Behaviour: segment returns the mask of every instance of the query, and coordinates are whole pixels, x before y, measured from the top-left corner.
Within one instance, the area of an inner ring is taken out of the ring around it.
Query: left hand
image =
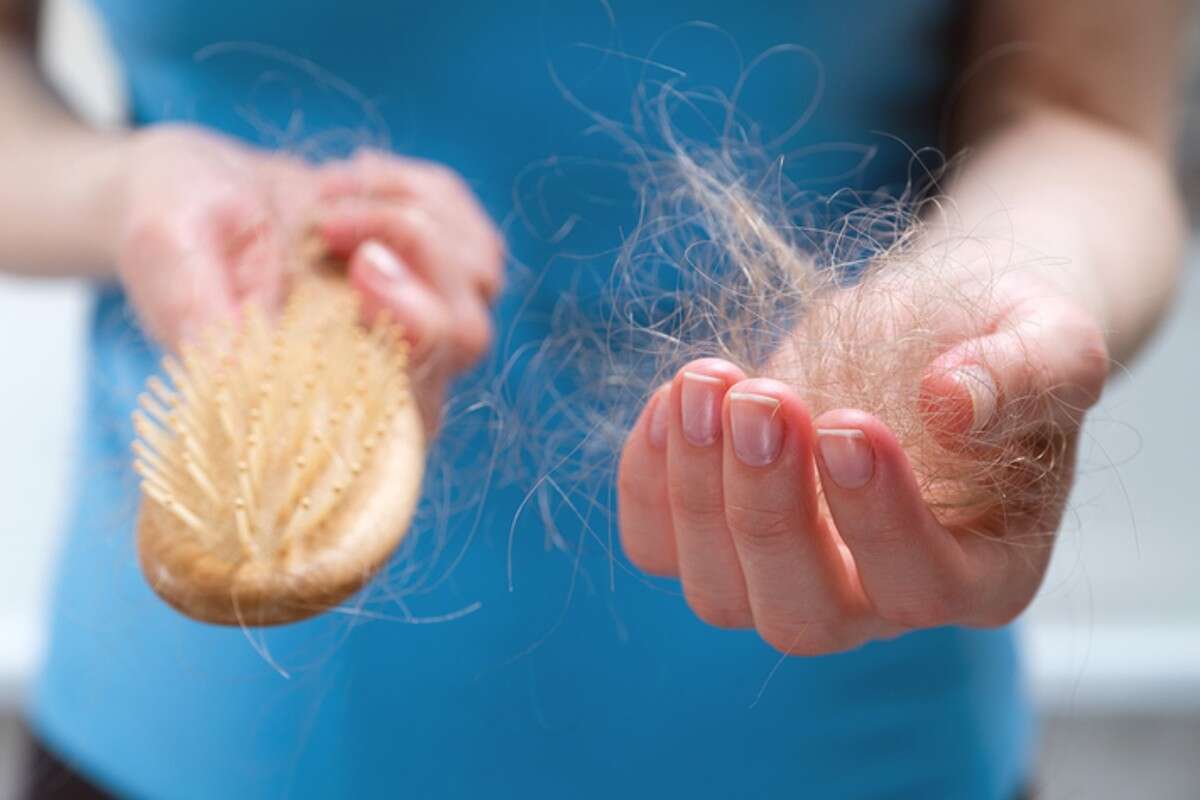
[[[700,619],[718,627],[753,628],[771,645],[788,654],[815,655],[849,650],[869,641],[941,625],[998,626],[1011,621],[1030,603],[1042,579],[1072,479],[1075,446],[1084,411],[1097,400],[1107,375],[1108,356],[1099,324],[1062,292],[1024,276],[1012,276],[988,293],[986,312],[971,319],[938,319],[939,351],[914,389],[937,414],[929,417],[930,433],[948,447],[968,447],[966,433],[983,431],[995,441],[1011,436],[1013,446],[1046,447],[1028,432],[1043,429],[1060,441],[1040,507],[1018,515],[993,507],[968,520],[940,520],[921,495],[918,479],[894,432],[875,416],[852,408],[831,409],[813,420],[801,394],[787,384],[766,377],[749,379],[734,364],[714,358],[691,362],[652,396],[626,442],[619,473],[620,538],[630,560],[648,573],[680,577],[688,604]],[[1043,399],[1024,412],[1020,433],[1007,430],[1006,402],[1031,396]],[[879,307],[896,326],[899,303]]]

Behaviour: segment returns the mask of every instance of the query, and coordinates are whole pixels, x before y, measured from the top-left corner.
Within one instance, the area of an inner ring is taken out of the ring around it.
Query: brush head
[[[170,383],[151,377],[135,415],[135,468],[142,478],[143,499],[138,522],[139,558],[148,583],[167,603],[196,620],[217,624],[263,626],[293,622],[327,610],[360,589],[384,565],[408,529],[422,481],[425,450],[421,418],[408,384],[407,353],[396,326],[382,318],[369,331],[360,326],[357,297],[343,279],[327,273],[300,276],[279,319],[270,323],[258,309],[249,306],[236,326],[210,331],[201,343],[163,361]]]

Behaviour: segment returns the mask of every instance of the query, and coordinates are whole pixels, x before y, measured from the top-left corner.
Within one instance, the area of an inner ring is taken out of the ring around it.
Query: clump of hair
[[[1044,479],[1067,463],[1070,443],[1035,410],[1050,398],[1006,396],[989,425],[945,436],[948,420],[922,397],[923,380],[935,359],[955,343],[939,333],[939,321],[951,318],[973,320],[986,333],[989,293],[1006,265],[992,265],[988,279],[965,285],[946,280],[969,233],[950,235],[933,172],[923,184],[911,182],[897,192],[814,194],[789,180],[787,158],[773,158],[747,125],[728,126],[716,146],[683,139],[671,125],[671,107],[697,100],[668,84],[643,109],[634,128],[598,120],[635,154],[634,182],[638,198],[638,223],[611,258],[614,268],[599,301],[564,295],[555,312],[550,335],[537,357],[557,373],[570,372],[571,395],[538,400],[543,430],[524,433],[539,446],[534,494],[552,492],[579,514],[590,514],[578,500],[601,470],[612,470],[629,428],[649,396],[689,360],[710,356],[727,359],[750,375],[781,379],[801,393],[814,417],[832,408],[857,408],[877,416],[893,430],[909,456],[927,502],[943,522],[988,535],[1003,535],[1007,521],[1057,507],[1062,481]],[[924,218],[938,211],[937,240],[928,234]]]

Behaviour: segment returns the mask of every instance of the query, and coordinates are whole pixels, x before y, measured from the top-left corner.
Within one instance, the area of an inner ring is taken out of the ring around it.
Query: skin
[[[107,133],[91,130],[74,119],[41,82],[32,58],[35,6],[0,0],[0,175],[0,269],[38,276],[79,276],[120,280],[147,333],[171,348],[252,300],[273,311],[282,303],[286,270],[308,238],[347,264],[350,282],[361,291],[364,318],[369,321],[384,310],[402,325],[415,353],[417,395],[428,427],[435,427],[447,380],[482,357],[492,341],[489,307],[503,283],[503,245],[499,233],[461,178],[440,165],[369,150],[317,167],[279,154],[258,150],[195,126],[156,125],[132,132]]]
[[[979,294],[977,318],[942,321],[943,352],[929,365],[920,393],[944,426],[933,433],[951,445],[969,429],[988,431],[1007,399],[1040,392],[1054,399],[1038,412],[1074,446],[1084,413],[1100,394],[1112,362],[1131,359],[1164,314],[1174,285],[1184,238],[1181,207],[1171,175],[1172,90],[1177,77],[1184,4],[1175,0],[1058,0],[990,0],[973,8],[968,63],[951,108],[954,136],[964,148],[939,210],[929,215],[922,232],[930,246],[967,233],[941,276],[944,285]],[[12,0],[0,2],[0,264],[40,275],[82,274],[122,279],[148,329],[170,344],[250,297],[276,303],[280,284],[272,264],[299,228],[317,231],[329,249],[347,259],[369,315],[386,307],[409,327],[432,377],[422,382],[425,408],[437,407],[446,375],[475,359],[490,341],[485,307],[500,286],[501,247],[496,233],[459,180],[439,167],[376,153],[314,170],[188,127],[103,135],[78,125],[41,84],[30,56],[31,16]],[[1018,519],[987,520],[992,539],[944,526],[924,504],[904,452],[882,422],[854,408],[831,410],[814,421],[797,392],[768,376],[748,378],[730,363],[708,358],[689,365],[651,398],[627,442],[619,474],[621,539],[630,560],[649,572],[680,577],[688,603],[701,619],[721,627],[751,627],[780,651],[804,656],[835,652],[914,629],[954,623],[989,627],[1010,621],[1028,605],[1044,574],[1062,505]],[[1073,476],[1069,457],[1051,478],[1067,489]],[[896,264],[897,292],[905,291],[906,264]],[[1016,551],[1002,540],[1028,540],[1040,542]],[[777,432],[776,447],[763,447],[768,428]],[[712,435],[691,436],[705,419]],[[845,469],[851,453],[862,454],[855,469]]]
[[[994,511],[966,524],[946,526],[926,507],[905,453],[882,421],[854,408],[833,409],[812,420],[799,392],[770,376],[748,378],[733,364],[712,358],[690,363],[651,397],[625,445],[619,473],[620,533],[628,558],[649,573],[680,578],[688,604],[699,618],[718,627],[752,628],[780,652],[804,656],[834,653],[913,630],[951,624],[986,627],[1006,624],[1026,609],[1043,579],[1073,473],[1073,454],[1085,412],[1098,399],[1113,362],[1128,363],[1167,312],[1185,241],[1182,208],[1172,177],[1173,92],[1178,76],[1185,4],[1167,0],[1130,4],[1114,0],[997,0],[974,7],[968,56],[953,107],[953,128],[963,148],[942,202],[926,220],[912,258],[953,237],[959,240],[951,259],[937,265],[889,263],[895,296],[920,289],[909,276],[935,274],[939,282],[976,301],[977,317],[935,321],[942,352],[928,365],[920,390],[925,409],[938,411],[933,433],[944,445],[966,447],[968,433],[1005,436],[995,425],[1009,399],[1043,395],[1031,421],[1064,437],[1065,452],[1048,479],[1057,483],[1059,500],[1015,517]],[[903,329],[902,303],[880,304],[878,316]],[[712,419],[710,435],[688,438],[704,419]]]

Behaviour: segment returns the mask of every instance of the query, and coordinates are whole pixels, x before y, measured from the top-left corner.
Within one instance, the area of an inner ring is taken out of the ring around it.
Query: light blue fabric
[[[522,514],[512,533],[512,591],[508,589],[509,533],[524,490],[475,478],[497,445],[487,432],[448,438],[430,482],[431,499],[411,549],[361,601],[364,615],[331,614],[307,623],[252,635],[190,623],[156,599],[139,576],[131,540],[136,485],[127,465],[130,409],[157,356],[139,334],[120,291],[100,290],[94,315],[74,504],[58,576],[48,657],[31,699],[29,715],[38,734],[100,784],[127,795],[158,798],[355,797],[623,797],[1008,798],[1028,774],[1030,720],[1010,631],[932,630],[834,657],[781,660],[752,633],[713,630],[696,620],[669,583],[647,581],[609,561],[603,525],[593,539],[580,526],[559,528],[566,550],[550,547],[537,513]],[[914,147],[934,143],[948,68],[952,3],[695,1],[638,2],[393,2],[293,0],[96,0],[127,68],[137,123],[192,120],[262,144],[337,153],[364,133],[402,152],[444,161],[462,172],[497,219],[508,219],[513,255],[536,270],[567,249],[613,246],[633,209],[596,205],[572,236],[553,244],[531,234],[514,213],[514,186],[525,167],[551,156],[621,157],[609,138],[585,133],[591,121],[568,104],[552,73],[591,108],[620,117],[638,80],[668,75],[626,55],[645,56],[728,86],[738,69],[729,40],[748,58],[777,43],[804,44],[825,69],[821,103],[795,141],[797,169],[820,191],[904,184],[909,152],[880,131]],[[570,278],[561,270],[498,308],[502,363],[546,332],[538,312],[550,310]],[[768,129],[785,129],[815,95],[815,73],[792,62],[745,102]],[[557,201],[608,191],[599,177],[547,192],[552,219]],[[396,620],[474,610],[461,618],[426,625]],[[853,168],[873,146],[880,149],[866,170]],[[598,480],[595,499],[608,504],[610,486]],[[497,456],[520,460],[505,444]],[[474,411],[457,422],[468,431]]]

